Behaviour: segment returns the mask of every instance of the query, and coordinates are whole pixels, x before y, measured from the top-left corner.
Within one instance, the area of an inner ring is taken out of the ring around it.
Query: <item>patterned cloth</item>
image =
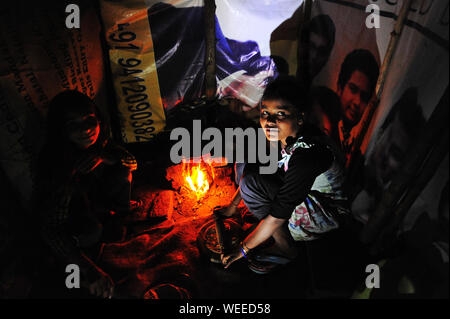
[[[342,190],[344,179],[344,175],[342,167],[335,158],[330,168],[316,178],[310,192],[304,202],[297,206],[290,217],[288,227],[293,238],[297,241],[306,241],[316,239],[319,235],[339,227],[336,216],[349,213],[349,210],[345,204],[347,200]],[[297,139],[294,143],[281,152],[282,158],[278,163],[279,168],[283,167],[286,172],[289,167],[289,160],[296,149],[313,147],[315,143],[310,141],[305,141],[303,136]]]

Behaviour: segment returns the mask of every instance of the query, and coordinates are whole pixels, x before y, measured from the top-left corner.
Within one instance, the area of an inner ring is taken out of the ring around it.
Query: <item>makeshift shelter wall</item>
[[[417,97],[413,97],[411,104],[402,104],[400,112],[407,114],[404,120],[410,123],[402,125],[414,126],[419,133],[423,127],[414,118],[412,110],[414,103],[420,106],[424,121],[428,120],[448,86],[449,79],[448,70],[449,66],[448,49],[448,21],[449,9],[448,2],[418,1],[413,1],[410,8],[386,81],[379,105],[362,145],[361,150],[365,157],[365,170],[379,172],[383,170],[387,170],[386,165],[396,169],[403,164],[391,165],[392,158],[388,156],[377,156],[376,151],[381,152],[384,148],[393,153],[390,147],[396,143],[395,138],[383,139],[383,134],[387,135],[389,129],[394,130],[395,124],[385,125],[390,115],[394,114],[394,106],[398,105],[412,91],[416,91]],[[448,155],[439,170],[413,205],[405,219],[402,230],[410,230],[420,213],[426,212],[435,220],[438,215],[437,207],[442,189],[448,180]],[[379,3],[381,11],[380,29],[377,29],[377,39],[378,47],[386,47],[385,35],[392,29],[389,20],[398,15],[401,8],[400,2],[395,6],[386,0]],[[407,149],[414,148],[415,143],[420,134],[413,140],[412,134],[406,133],[411,138],[401,141]],[[391,180],[388,178],[376,186],[385,189]],[[354,202],[355,215],[365,220],[356,210],[356,203]],[[365,214],[371,214],[370,209],[366,208]],[[400,161],[409,161],[404,156]]]
[[[30,5],[29,1],[18,0],[8,4],[3,4],[0,13],[2,24],[0,31],[0,142],[1,168],[5,173],[24,208],[29,209],[35,173],[34,165],[45,137],[44,119],[49,101],[58,93],[66,89],[75,89],[83,92],[93,98],[103,111],[104,115],[108,118],[103,67],[103,54],[101,46],[100,25],[94,7],[90,1],[76,1],[81,9],[81,29],[67,29],[65,22],[67,14],[65,10],[66,4],[52,1],[40,1],[38,5]]]
[[[355,192],[356,199],[353,203],[355,217],[365,223],[377,204],[378,195],[368,194],[367,189],[374,186],[379,194],[389,185],[391,177],[381,182],[381,173],[390,167],[398,168],[402,163],[391,164],[393,149],[388,148],[396,142],[402,143],[403,153],[415,144],[407,137],[400,141],[387,138],[390,126],[384,124],[394,106],[399,103],[402,110],[395,112],[405,114],[403,118],[413,126],[414,116],[406,114],[411,106],[404,102],[408,94],[419,107],[424,119],[421,125],[429,118],[448,86],[448,2],[412,1],[399,42],[389,69],[380,102],[363,140],[360,150],[365,166],[357,175],[362,176],[361,180],[350,181],[350,183],[364,185]],[[338,77],[344,58],[354,49],[364,49],[370,51],[380,67],[385,58],[393,29],[401,10],[403,2],[381,1],[365,1],[359,0],[351,1],[317,0],[312,5],[311,20],[320,15],[328,16],[333,22],[335,30],[334,45],[326,63],[320,71],[313,79],[313,85],[327,87],[338,94]],[[403,228],[410,229],[419,214],[426,211],[436,219],[437,215],[436,208],[440,191],[448,179],[448,165],[442,165],[440,170],[413,206]],[[279,27],[272,38],[272,49],[279,54],[287,61],[292,61],[293,49],[298,43],[294,36],[295,25],[300,19],[300,11]],[[370,13],[365,10],[371,2],[379,7],[380,28],[367,28],[366,20]],[[351,131],[351,138],[357,138],[361,131],[364,117],[368,115],[370,103],[362,119]],[[290,62],[290,74],[298,66]],[[397,161],[409,161],[401,153]],[[383,156],[374,154],[376,150],[382,155],[382,149],[387,150]],[[406,131],[406,136],[414,136]],[[417,132],[421,128],[417,123]],[[369,172],[375,172],[375,176]]]
[[[64,6],[49,2],[28,11],[19,9],[24,2],[19,1],[1,11],[6,27],[1,29],[1,116],[1,130],[2,167],[25,203],[29,201],[32,189],[33,163],[40,148],[44,134],[42,123],[48,101],[61,90],[76,87],[94,98],[104,110],[107,104],[104,95],[103,52],[101,48],[100,23],[93,7],[86,1],[80,1],[82,18],[81,29],[66,29]],[[286,0],[248,1],[228,0],[217,2],[217,77],[219,97],[232,96],[240,99],[251,107],[255,106],[268,82],[277,76],[278,70],[270,55],[280,55],[289,65],[289,73],[294,74],[297,67],[297,40],[303,1]],[[198,98],[203,94],[204,60],[203,0],[178,0],[140,2],[140,7],[133,11],[136,2],[114,4],[124,9],[107,18],[104,5],[101,9],[107,41],[119,23],[132,23],[148,20],[151,34],[153,47],[147,49],[154,53],[155,62],[147,61],[143,74],[157,73],[157,78],[153,78],[145,94],[155,94],[151,113],[160,116],[147,126],[137,121],[131,135],[135,137],[135,129],[144,128],[145,137],[150,138],[164,126],[164,114],[181,101]],[[381,100],[361,149],[366,158],[366,167],[371,169],[368,161],[382,132],[381,127],[393,107],[409,87],[418,87],[418,103],[422,108],[425,119],[429,117],[448,84],[448,2],[424,1],[413,1],[386,83]],[[395,21],[402,5],[388,1],[374,1],[381,9],[380,29],[369,29],[364,25],[368,14],[365,9],[370,2],[361,0],[347,1],[317,0],[313,2],[312,17],[322,14],[328,15],[334,22],[336,31],[335,44],[327,62],[314,80],[314,84],[326,86],[335,91],[339,68],[345,56],[354,49],[363,48],[371,51],[379,65],[383,61]],[[119,103],[119,119],[131,106]],[[186,68],[178,78],[173,76],[179,67],[180,60]],[[113,82],[119,83],[120,75],[114,71],[113,60]],[[360,127],[356,126],[352,134],[357,135]],[[444,181],[448,176],[448,170],[442,174]],[[424,198],[423,202],[433,202],[433,199]],[[123,57],[129,59],[130,49]],[[127,137],[124,142],[137,141]],[[152,125],[159,120],[159,127]],[[121,89],[116,85],[116,94]]]

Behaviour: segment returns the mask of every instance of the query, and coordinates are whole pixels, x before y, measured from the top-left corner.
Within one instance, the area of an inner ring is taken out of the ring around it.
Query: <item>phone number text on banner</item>
[[[165,127],[165,115],[161,98],[150,28],[148,21],[147,10],[144,3],[139,7],[131,8],[120,7],[120,4],[112,4],[106,1],[102,1],[102,15],[105,25],[107,42],[109,46],[109,52],[112,74],[118,107],[121,128],[122,138],[125,143],[144,142],[149,141]]]

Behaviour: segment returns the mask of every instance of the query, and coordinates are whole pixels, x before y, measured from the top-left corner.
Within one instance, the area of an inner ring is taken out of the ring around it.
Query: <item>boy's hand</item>
[[[226,269],[234,262],[242,258],[243,256],[242,252],[241,251],[241,247],[239,246],[236,248],[235,248],[233,252],[229,254],[225,255],[224,254],[221,258],[222,264],[223,264],[225,269]]]
[[[216,208],[214,211],[214,214],[227,218],[232,216],[236,214],[237,212],[237,206],[236,206],[232,204],[225,206]]]

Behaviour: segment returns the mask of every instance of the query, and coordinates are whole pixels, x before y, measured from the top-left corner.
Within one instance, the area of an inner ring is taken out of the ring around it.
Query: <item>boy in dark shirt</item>
[[[244,239],[240,247],[230,254],[224,256],[222,261],[226,268],[235,261],[246,256],[253,249],[272,237],[275,244],[264,251],[266,261],[271,260],[275,263],[286,263],[295,258],[297,254],[293,241],[313,240],[322,234],[338,227],[337,216],[346,213],[346,200],[342,191],[343,175],[342,166],[329,144],[329,138],[319,130],[305,122],[307,109],[306,104],[306,94],[292,77],[284,77],[276,80],[267,86],[262,99],[260,109],[260,123],[269,141],[281,143],[282,157],[278,164],[279,168],[275,175],[262,175],[251,165],[238,163],[235,168],[239,187],[230,205],[223,209],[223,215],[230,216],[236,213],[236,207],[242,199],[250,212],[260,220],[255,230]],[[266,273],[274,267],[259,267],[254,261],[249,268],[258,273]]]

